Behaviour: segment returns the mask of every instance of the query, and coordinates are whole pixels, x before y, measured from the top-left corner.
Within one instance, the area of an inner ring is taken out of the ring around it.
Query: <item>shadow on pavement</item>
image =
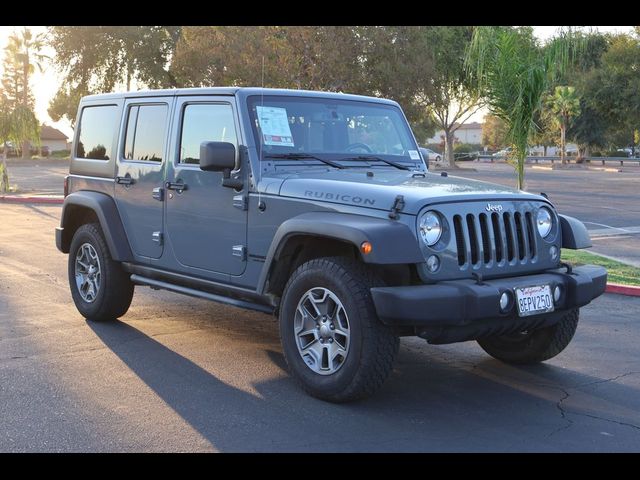
[[[248,393],[224,382],[183,356],[178,354],[130,325],[118,321],[113,323],[86,322],[104,344],[112,351],[171,408],[220,451],[502,451],[515,450],[553,451],[558,449],[548,439],[580,423],[591,422],[588,430],[602,427],[591,419],[614,418],[605,428],[626,428],[639,414],[636,389],[618,384],[610,384],[606,392],[583,391],[582,388],[608,381],[545,364],[529,367],[512,367],[493,360],[472,355],[473,362],[456,352],[448,356],[446,351],[403,347],[394,371],[384,387],[370,399],[345,405],[331,404],[306,396],[289,377],[271,379],[254,386],[260,395]],[[269,360],[280,369],[287,371],[282,353],[270,349],[265,345],[262,349]],[[565,450],[580,450],[581,440],[577,438],[563,444]],[[581,421],[578,417],[565,418],[566,412],[585,414]],[[252,328],[244,322],[238,322],[238,330]],[[248,359],[247,368],[256,368],[255,359]],[[630,443],[625,448],[638,448],[640,444]]]

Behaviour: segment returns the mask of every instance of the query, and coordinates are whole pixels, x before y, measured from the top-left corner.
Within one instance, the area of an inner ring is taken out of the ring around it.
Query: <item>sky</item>
[[[36,71],[30,80],[35,99],[35,114],[42,123],[54,126],[71,138],[73,131],[69,123],[64,119],[58,122],[53,122],[46,111],[50,101],[54,96],[61,82],[61,77],[52,65],[46,63],[43,67],[43,72]],[[1,61],[4,57],[3,51],[12,32],[21,30],[23,26],[0,26],[0,76],[3,69]],[[534,34],[543,41],[553,36],[561,26],[534,26]],[[589,28],[603,32],[629,33],[633,31],[633,26],[598,26]],[[481,109],[468,120],[473,121],[481,122],[487,111]],[[47,32],[45,26],[28,26],[34,34]],[[47,48],[43,53],[53,58],[55,53],[52,48]]]

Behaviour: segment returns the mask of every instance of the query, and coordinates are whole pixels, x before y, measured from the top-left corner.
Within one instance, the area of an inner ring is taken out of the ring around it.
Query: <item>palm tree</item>
[[[560,128],[561,138],[560,142],[561,150],[561,163],[566,165],[566,132],[570,125],[571,120],[580,114],[580,100],[575,90],[575,87],[569,86],[556,86],[553,94],[549,96],[547,100],[549,109]]]
[[[567,68],[573,56],[581,47],[578,39],[569,31],[562,32],[545,47],[541,47],[533,35],[531,27],[476,27],[466,57],[467,73],[477,85],[491,113],[504,121],[507,126],[507,139],[514,149],[512,161],[517,171],[517,187],[524,190],[524,161],[527,155],[528,141],[535,128],[534,117],[541,107],[543,96],[550,86]]]
[[[8,58],[7,61],[12,63],[16,71],[20,71],[22,76],[21,83],[21,98],[14,99],[18,105],[25,107],[31,107],[31,98],[29,86],[29,78],[34,72],[36,67],[42,73],[44,61],[49,58],[41,52],[45,45],[45,37],[43,33],[34,36],[30,30],[25,27],[21,32],[12,34],[9,38],[9,42],[6,49]],[[30,146],[28,139],[22,139],[22,159],[29,158]]]

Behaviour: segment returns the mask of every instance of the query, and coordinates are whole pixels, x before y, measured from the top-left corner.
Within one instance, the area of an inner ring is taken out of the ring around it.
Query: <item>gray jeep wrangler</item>
[[[69,255],[68,270],[72,298],[81,314],[92,321],[109,321],[126,314],[136,285],[144,285],[278,315],[282,347],[290,372],[310,395],[338,403],[367,396],[381,386],[390,372],[399,347],[399,336],[416,335],[435,345],[475,339],[489,355],[509,363],[534,363],[553,358],[568,345],[577,327],[579,308],[604,292],[607,273],[596,265],[574,268],[560,261],[561,248],[577,249],[591,246],[584,224],[571,217],[558,215],[548,198],[492,184],[431,173],[398,103],[384,99],[332,93],[246,88],[200,88],[85,96],[80,104],[60,227],[56,229],[56,247]]]

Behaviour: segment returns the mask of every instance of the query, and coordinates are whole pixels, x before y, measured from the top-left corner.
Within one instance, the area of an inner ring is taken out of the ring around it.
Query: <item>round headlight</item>
[[[538,210],[536,223],[539,234],[543,237],[547,237],[551,231],[552,227],[552,217],[551,213],[548,208],[543,207]]]
[[[442,223],[438,214],[433,211],[428,211],[420,219],[419,229],[422,239],[427,246],[432,246],[436,244],[440,238],[442,233]]]

